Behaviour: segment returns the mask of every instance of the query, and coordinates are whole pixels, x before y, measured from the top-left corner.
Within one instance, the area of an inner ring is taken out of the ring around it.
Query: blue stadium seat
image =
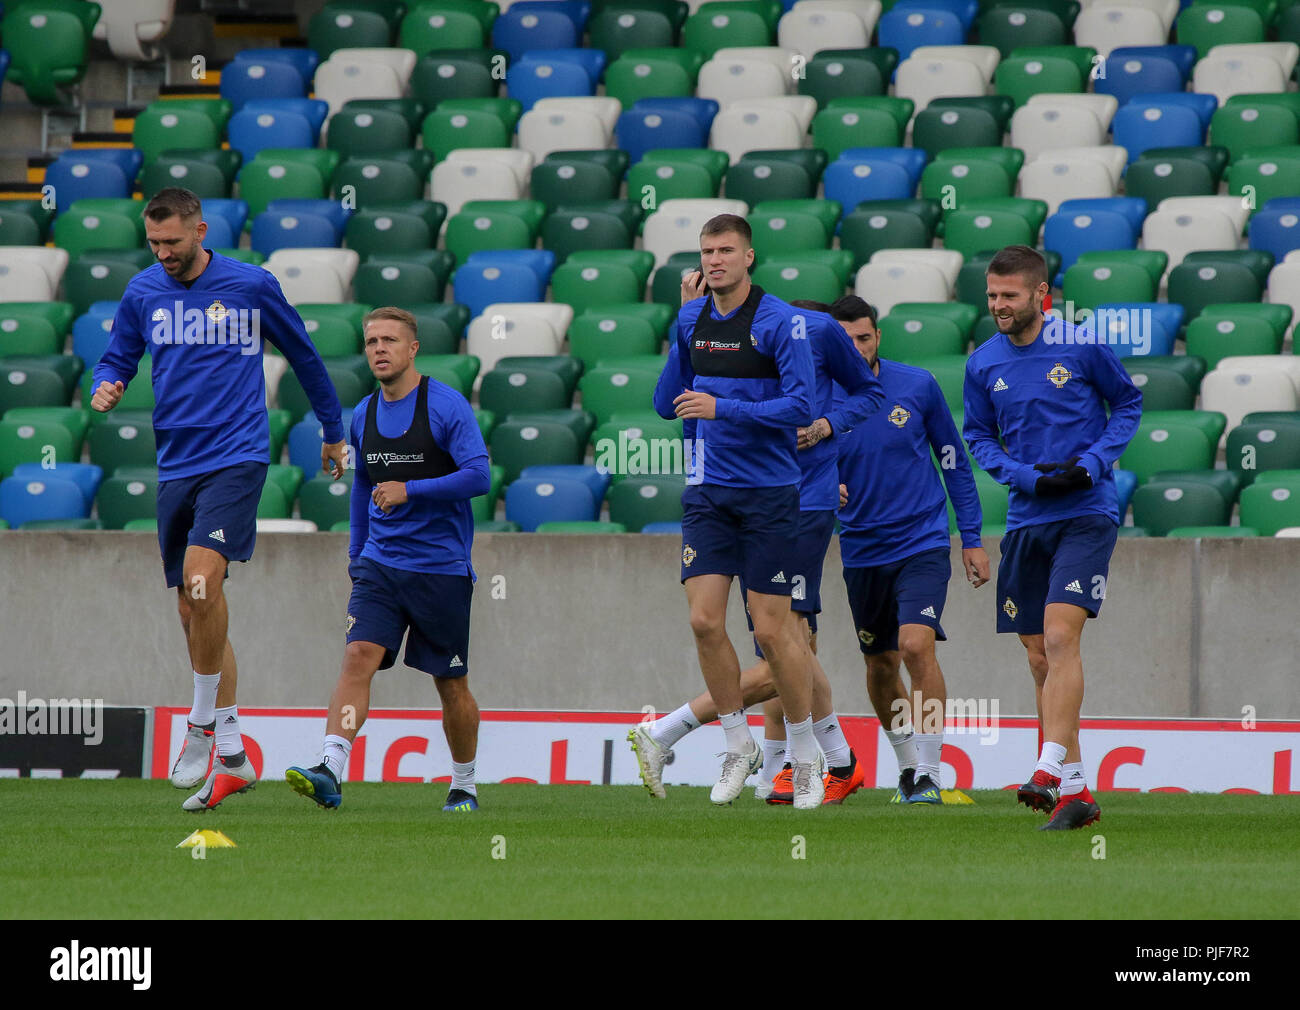
[[[1043,236],[1044,247],[1061,255],[1061,268],[1053,282],[1058,286],[1062,283],[1065,271],[1075,263],[1081,253],[1097,250],[1132,249],[1136,246],[1137,235],[1128,218],[1116,212],[1105,210],[1085,213],[1071,213],[1059,212],[1045,220]]]
[[[219,218],[225,222],[232,235],[238,236],[242,233],[248,216],[249,208],[245,201],[237,199],[207,199],[202,202],[203,214],[211,229],[214,219]],[[229,242],[224,245],[209,240],[206,244],[210,247],[234,247],[238,242]]]
[[[552,480],[556,479],[577,480],[587,485],[597,503],[603,502],[611,480],[611,475],[600,471],[597,467],[580,464],[540,464],[525,467],[519,476],[523,479]]]
[[[1119,507],[1119,514],[1122,522],[1138,483],[1136,474],[1132,471],[1120,469],[1116,469],[1113,473],[1117,490]]]
[[[1128,164],[1135,162],[1144,150],[1160,147],[1201,146],[1204,142],[1205,128],[1197,112],[1187,106],[1171,105],[1160,107],[1158,115],[1148,115],[1151,107],[1142,105],[1145,97],[1132,100],[1119,108],[1112,122],[1114,143],[1128,150]]]
[[[692,116],[699,122],[707,136],[720,107],[718,101],[696,97],[653,97],[638,100],[633,106],[633,111],[647,111],[654,112],[671,111],[684,112]]]
[[[327,219],[336,230],[336,244],[342,241],[352,210],[344,207],[341,202],[325,199],[281,198],[269,201],[266,208],[267,212],[275,212],[291,214],[313,214]]]
[[[303,148],[314,147],[320,130],[314,130],[310,121],[300,113],[285,111],[261,111],[245,108],[231,117],[227,129],[230,146],[239,151],[245,164],[252,161],[261,150],[269,148]]]
[[[330,220],[317,214],[276,212],[267,210],[254,219],[251,237],[251,247],[260,254],[268,257],[277,250],[283,248],[316,248],[339,247],[340,241],[338,233]]]
[[[1119,213],[1127,219],[1132,227],[1135,235],[1140,235],[1144,221],[1150,209],[1145,199],[1138,197],[1111,197],[1107,198],[1079,198],[1063,201],[1058,208],[1058,213],[1091,213],[1098,210]]]
[[[842,215],[851,212],[861,201],[876,200],[898,200],[911,199],[915,193],[916,181],[906,168],[894,161],[860,159],[848,160],[842,158],[827,166],[823,178],[825,199],[839,202],[843,208]]]
[[[603,50],[588,48],[570,48],[566,49],[544,49],[528,50],[523,59],[528,62],[543,62],[556,61],[579,64],[583,66],[591,80],[593,93],[603,75],[607,62],[607,56]]]
[[[113,315],[103,319],[87,313],[75,320],[72,330],[72,349],[74,354],[81,357],[88,369],[99,361],[111,340],[111,324]]]
[[[10,56],[7,50],[0,49],[0,84],[2,84],[6,74],[10,61]]]
[[[220,85],[220,95],[231,103],[234,111],[240,111],[249,100],[256,98],[301,98],[306,96],[307,86],[300,71],[291,62],[243,60],[230,63],[222,71]]]
[[[104,148],[78,148],[65,151],[59,157],[89,158],[113,163],[121,170],[129,182],[134,180],[139,176],[144,160],[143,152],[135,148],[102,147]]]
[[[89,463],[58,463],[50,468],[45,468],[44,464],[38,463],[22,463],[15,465],[11,476],[23,480],[43,480],[47,477],[55,477],[70,481],[79,487],[83,495],[85,510],[84,515],[88,515],[105,472],[100,466]]]
[[[861,147],[844,149],[837,160],[855,162],[860,161],[890,161],[903,167],[912,178],[913,188],[919,184],[928,160],[928,155],[924,149],[913,147]]]
[[[616,146],[627,152],[631,163],[636,164],[647,151],[658,148],[701,148],[707,144],[708,132],[692,114],[679,111],[639,111],[634,108],[621,114],[616,125]]]
[[[133,179],[128,179],[121,168],[111,161],[94,157],[81,157],[69,150],[48,166],[45,173],[45,184],[53,187],[57,210],[61,212],[68,209],[78,200],[90,198],[130,198]]]
[[[506,74],[507,94],[521,103],[525,112],[529,111],[539,99],[557,97],[579,97],[592,96],[595,86],[585,67],[575,62],[552,60],[534,60],[530,56],[513,63]]]
[[[514,250],[479,251],[471,253],[466,261],[466,265],[498,265],[502,263],[510,263],[526,266],[535,273],[544,289],[556,267],[556,257],[552,251],[543,249],[521,249]]]
[[[592,4],[587,0],[521,0],[511,5],[511,9],[517,9],[521,13],[535,12],[539,11],[561,13],[572,21],[580,35],[585,29],[591,14]]]
[[[1274,199],[1255,212],[1249,226],[1249,248],[1270,252],[1276,262],[1281,263],[1288,253],[1300,247],[1300,206],[1291,208],[1274,206],[1282,201]],[[1300,205],[1300,199],[1289,198],[1290,202]]]
[[[1181,106],[1189,108],[1197,114],[1203,130],[1208,129],[1214,113],[1218,108],[1218,100],[1214,95],[1183,91],[1175,91],[1161,94],[1143,95],[1133,100],[1133,104],[1140,108],[1151,107],[1167,108],[1171,106]]]
[[[89,513],[81,488],[72,480],[49,476],[48,470],[38,479],[28,479],[12,476],[0,481],[0,516],[13,528],[19,528],[23,523],[34,520],[87,518]]]
[[[914,49],[920,46],[941,45],[959,45],[964,43],[967,29],[958,16],[936,4],[906,6],[899,4],[881,17],[877,26],[879,46],[897,49],[899,62],[906,60]]]
[[[916,10],[935,10],[946,11],[954,15],[960,20],[965,31],[969,32],[980,11],[980,0],[900,0],[889,9]]]
[[[237,248],[239,244],[239,233],[232,230],[229,221],[223,216],[209,216],[206,211],[207,201],[204,201],[205,212],[204,216],[208,226],[208,231],[202,243],[208,248],[227,249]]]
[[[290,463],[301,468],[308,479],[321,472],[321,453],[323,433],[322,428],[311,411],[291,428],[287,441],[287,446]],[[345,435],[350,429],[352,409],[345,407],[342,411],[342,419]]]
[[[1095,93],[1114,96],[1122,107],[1135,97],[1180,90],[1186,82],[1179,66],[1172,59],[1155,55],[1138,55],[1127,49],[1115,49],[1106,63],[1107,71],[1105,76],[1096,78],[1094,82]]]
[[[470,310],[471,317],[478,317],[487,305],[500,302],[542,302],[545,298],[546,285],[532,268],[519,262],[473,260],[475,256],[493,255],[476,253],[453,274],[454,298],[457,303],[464,305]]]
[[[681,522],[655,522],[646,524],[642,529],[640,533],[647,534],[674,535],[681,536],[682,530]]]
[[[506,519],[519,524],[524,532],[534,532],[540,523],[552,521],[595,521],[599,515],[599,502],[595,499],[589,486],[582,480],[559,478],[538,479],[521,477],[506,487]]]
[[[1122,358],[1173,355],[1178,330],[1168,328],[1166,315],[1151,307],[1158,303],[1113,303],[1099,306],[1094,311],[1094,319],[1102,320],[1089,328],[1098,334],[1096,339],[1109,345],[1116,356]],[[1116,322],[1123,320],[1123,329],[1116,328]]]
[[[111,321],[115,316],[120,303],[115,300],[105,300],[92,303],[87,309],[85,315],[98,319],[107,319]]]
[[[1182,304],[1165,302],[1142,303],[1136,302],[1098,304],[1096,311],[1117,311],[1129,313],[1146,312],[1159,333],[1152,335],[1151,355],[1172,354],[1175,340],[1181,327],[1185,312]],[[1157,348],[1169,348],[1161,351]]]
[[[269,112],[273,113],[290,112],[303,116],[312,127],[313,135],[311,146],[316,146],[322,126],[328,114],[328,103],[318,99],[302,98],[259,98],[250,100],[245,104],[242,111],[255,112]]]
[[[1169,60],[1177,67],[1184,83],[1189,80],[1198,57],[1198,51],[1194,45],[1167,44],[1156,46],[1141,46],[1119,47],[1111,51],[1111,58],[1134,56],[1141,58],[1151,56]],[[1182,87],[1174,87],[1171,91],[1180,91]]]
[[[283,47],[281,48],[255,48],[242,50],[235,55],[233,62],[250,61],[279,61],[286,62],[295,67],[304,81],[311,82],[319,62],[319,56],[315,50],[303,47]]]
[[[556,9],[559,4],[547,3],[548,9],[538,10],[528,9],[528,4],[516,4],[499,15],[492,27],[492,47],[506,52],[511,63],[520,59],[528,50],[539,49],[574,48],[581,44],[582,30],[570,17]]]

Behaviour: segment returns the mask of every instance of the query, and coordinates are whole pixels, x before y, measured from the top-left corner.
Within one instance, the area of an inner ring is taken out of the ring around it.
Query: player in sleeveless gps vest
[[[801,318],[814,356],[816,419],[811,426],[798,429],[798,459],[801,471],[797,563],[791,575],[791,608],[799,640],[807,644],[805,659],[812,671],[812,713],[814,734],[828,764],[823,780],[825,793],[823,803],[840,803],[862,784],[861,769],[844,736],[834,712],[829,682],[816,657],[816,615],[821,611],[820,586],[823,563],[833,529],[838,498],[835,438],[878,410],[883,399],[879,385],[845,333],[821,303],[794,302],[796,326]],[[644,784],[653,797],[665,797],[661,771],[670,758],[672,746],[689,732],[718,718],[718,710],[707,691],[660,720],[641,724],[628,733]],[[755,795],[777,804],[793,803],[792,764],[782,771],[786,734],[770,668],[759,648],[755,647],[759,662],[740,673],[745,706],[769,701],[762,773]],[[681,388],[673,385],[676,349],[675,344],[655,395],[656,410],[665,416],[672,416],[672,401]],[[705,282],[698,272],[684,281],[682,295],[684,305],[702,296]],[[832,410],[836,384],[850,391],[838,409]],[[773,793],[773,777],[782,778],[777,791]]]
[[[164,188],[144,208],[146,235],[157,262],[131,279],[121,299],[112,328],[112,340],[93,372],[91,407],[103,413],[118,405],[146,350],[151,354],[158,469],[157,521],[166,585],[178,589],[178,606],[193,672],[193,700],[185,736],[170,779],[177,788],[203,787],[182,804],[192,812],[216,807],[228,796],[254,787],[257,773],[244,753],[236,703],[237,667],[230,641],[223,583],[230,561],[249,561],[254,551],[257,509],[270,461],[262,341],[269,341],[283,352],[309,399],[323,430],[322,468],[342,477],[345,451],[339,401],[321,359],[272,273],[202,248],[206,230],[199,199],[187,189]]]
[[[471,599],[475,577],[471,562],[473,527],[470,499],[488,493],[490,482],[488,453],[470,404],[459,392],[417,372],[414,362],[418,347],[415,317],[402,309],[387,307],[370,312],[363,321],[366,357],[381,389],[359,402],[352,416],[350,440],[356,467],[351,502],[350,576],[353,584],[347,614],[346,645],[341,674],[332,696],[320,764],[287,769],[286,778],[295,791],[328,808],[338,807],[353,742],[368,714],[371,682],[376,672],[393,666],[405,635],[405,665],[432,675],[442,704],[442,723],[452,760],[452,782],[442,810],[459,813],[478,810],[475,772],[479,711],[467,681]]]
[[[988,305],[1000,331],[968,358],[964,385],[965,437],[979,465],[1010,489],[1006,536],[1002,540],[998,579],[998,633],[1017,633],[1027,652],[1044,742],[1034,775],[1018,792],[1018,801],[1051,815],[1045,830],[1075,830],[1100,819],[1100,809],[1088,789],[1079,744],[1079,718],[1084,688],[1080,641],[1086,619],[1097,616],[1106,595],[1108,570],[1121,518],[1112,468],[1135,433],[1140,419],[1142,396],[1109,346],[1096,342],[1096,334],[1042,314],[1049,287],[1043,256],[1025,245],[1001,249],[987,267]]]

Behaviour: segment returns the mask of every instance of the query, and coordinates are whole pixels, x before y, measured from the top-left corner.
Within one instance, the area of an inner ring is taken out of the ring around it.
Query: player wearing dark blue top
[[[811,674],[789,620],[801,473],[797,458],[796,428],[812,422],[813,364],[806,331],[795,325],[795,309],[751,284],[747,271],[754,258],[748,222],[733,215],[719,215],[705,224],[700,237],[701,264],[711,295],[687,303],[678,315],[676,341],[678,375],[674,414],[695,424],[693,469],[683,496],[683,547],[681,577],[685,586],[704,680],[719,708],[728,748],[721,775],[710,798],[717,804],[730,803],[742,790],[746,776],[758,770],[762,756],[745,723],[738,659],[724,628],[731,579],[739,572],[745,580],[756,637],[768,660],[791,723],[796,780],[807,788],[796,797],[800,805],[818,806],[822,799],[821,760],[811,726]]]
[[[821,303],[795,302],[795,324],[804,328],[814,358],[816,421],[797,430],[798,460],[802,474],[795,564],[791,577],[791,615],[797,639],[808,644],[806,659],[812,670],[811,710],[814,734],[829,764],[824,781],[826,803],[840,803],[863,783],[860,769],[834,714],[829,682],[816,657],[816,614],[820,612],[820,584],[824,558],[833,530],[838,491],[833,437],[878,410],[884,394],[840,324],[830,317]],[[745,706],[767,702],[763,769],[756,795],[773,803],[792,803],[791,769],[783,774],[775,792],[772,783],[782,765],[786,737],[781,708],[769,665],[758,648],[759,662],[741,672],[741,691]],[[664,798],[661,773],[673,745],[692,730],[719,717],[717,707],[707,691],[663,720],[638,726],[629,734],[644,782],[653,796]],[[663,416],[672,416],[673,398],[682,391],[676,380],[676,357],[673,349],[655,392],[655,407]],[[684,306],[704,295],[703,274],[696,272],[683,282],[682,297]],[[835,410],[836,382],[851,392]]]
[[[927,370],[879,358],[879,336],[872,309],[860,299],[849,295],[834,307],[886,391],[884,408],[840,440],[838,463],[842,494],[840,547],[851,614],[866,664],[868,695],[899,762],[900,780],[893,802],[940,804],[940,772],[947,687],[936,655],[935,640],[947,640],[940,623],[951,572],[946,500],[952,499],[962,543],[963,566],[968,580],[977,588],[989,579],[989,561],[980,541],[982,514],[975,483],[954,421],[936,380]],[[904,694],[899,665],[906,664],[913,694]],[[932,453],[939,461],[943,480],[932,464]]]
[[[167,585],[178,589],[178,606],[193,669],[194,699],[186,735],[171,776],[178,789],[204,785],[182,805],[191,811],[215,807],[229,794],[251,788],[256,776],[244,756],[236,703],[237,667],[230,642],[223,582],[230,561],[249,561],[254,549],[257,509],[269,462],[269,434],[263,366],[263,339],[280,349],[298,377],[323,427],[322,466],[342,476],[345,450],[339,402],[326,371],[299,318],[269,272],[203,249],[205,230],[199,199],[185,189],[162,189],[144,209],[146,236],[158,262],[135,276],[126,287],[114,320],[110,345],[93,371],[91,407],[102,412],[116,407],[147,349],[151,354],[159,485],[157,499],[158,534]]]
[[[418,349],[414,315],[388,306],[370,312],[364,322],[365,352],[381,390],[363,399],[353,411],[350,442],[356,469],[353,485],[349,574],[352,580],[342,672],[331,699],[321,762],[313,768],[291,767],[285,776],[295,790],[326,807],[338,807],[352,744],[368,713],[371,681],[378,670],[393,666],[405,635],[405,664],[432,675],[443,706],[443,726],[452,759],[452,784],[443,810],[464,813],[478,809],[474,776],[479,713],[467,683],[471,595],[475,578],[471,563],[473,528],[470,499],[488,492],[490,483],[488,453],[470,405],[458,391],[418,373],[413,363]]]
[[[1018,791],[1019,802],[1051,814],[1047,830],[1079,828],[1099,819],[1100,811],[1088,790],[1077,738],[1084,685],[1079,646],[1085,620],[1098,614],[1106,594],[1108,569],[1120,519],[1112,468],[1137,429],[1142,396],[1108,345],[1094,343],[1092,334],[1043,315],[1042,306],[1049,289],[1045,262],[1035,250],[1017,245],[998,252],[987,268],[988,305],[1000,332],[970,355],[965,375],[965,438],[980,465],[1011,490],[998,579],[998,632],[1019,634],[1035,683],[1043,747],[1034,776]]]

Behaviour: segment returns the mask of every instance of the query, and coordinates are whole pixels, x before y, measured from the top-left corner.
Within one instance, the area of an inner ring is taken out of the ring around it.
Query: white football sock
[[[842,768],[850,763],[850,748],[841,728],[838,719],[833,712],[831,714],[813,724],[813,730],[817,741],[826,758],[828,768]]]
[[[218,752],[223,757],[228,757],[241,753],[244,749],[239,725],[237,705],[215,709],[216,726],[215,730]]]
[[[894,750],[898,763],[900,773],[910,768],[916,769],[918,761],[918,757],[915,745],[915,736],[912,725],[908,723],[896,730],[885,729],[885,733]]]
[[[701,726],[691,710],[689,704],[685,704],[666,716],[651,723],[649,730],[651,737],[661,746],[670,748],[689,733]]]
[[[750,733],[743,708],[735,712],[720,715],[720,721],[726,737],[727,751],[731,753],[747,753],[756,746]]]
[[[914,739],[917,756],[916,779],[928,774],[936,786],[940,784],[941,768],[941,756],[944,734],[940,732],[934,734],[916,733]]]
[[[760,774],[761,781],[770,783],[780,771],[785,761],[786,745],[786,740],[774,740],[765,738],[763,744],[764,762]]]
[[[210,726],[215,720],[215,705],[221,674],[205,675],[193,672],[194,684],[192,708],[189,716],[189,723],[198,726]]]
[[[1036,766],[1036,770],[1041,770],[1058,779],[1062,777],[1062,769],[1066,754],[1066,747],[1061,744],[1045,741],[1042,747],[1040,758]]]
[[[476,796],[475,771],[476,760],[472,758],[469,762],[463,763],[452,762],[453,775],[450,788],[462,790]]]
[[[353,744],[347,738],[336,735],[326,735],[322,749],[322,762],[334,775],[337,782],[343,783]]]
[[[793,763],[807,764],[815,761],[818,755],[818,747],[811,716],[797,724],[787,723],[788,743],[788,749]]]
[[[1086,775],[1082,761],[1063,764],[1060,791],[1060,796],[1070,796],[1080,794],[1087,786]]]

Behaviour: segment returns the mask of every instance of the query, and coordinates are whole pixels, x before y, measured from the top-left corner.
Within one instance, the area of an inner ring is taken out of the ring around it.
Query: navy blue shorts
[[[772,488],[736,488],[708,484],[687,486],[683,494],[683,543],[681,581],[704,574],[738,575],[749,590],[770,595],[790,596],[798,569],[799,493],[797,485]]]
[[[353,587],[348,605],[346,642],[362,641],[378,644],[387,651],[379,669],[393,667],[405,634],[407,641],[404,660],[406,665],[437,677],[458,678],[468,673],[468,654],[473,580],[468,576],[430,574],[406,571],[377,563],[361,556],[348,565]]]
[[[799,512],[799,528],[796,545],[797,559],[791,584],[791,609],[805,617],[812,633],[817,633],[817,615],[821,610],[820,588],[825,557],[837,518],[835,510],[810,510]],[[742,599],[747,599],[747,585],[743,576],[740,580]],[[750,631],[754,631],[747,604],[746,613]],[[765,657],[755,641],[755,653],[760,659]]]
[[[1105,596],[1109,565],[1117,537],[1117,526],[1111,519],[1099,515],[1087,515],[1012,530],[1003,537],[998,572],[998,598],[997,632],[1025,635],[1043,634],[1045,605],[1052,603],[1069,603],[1084,608],[1091,619],[1097,616]]]
[[[256,514],[268,470],[266,463],[247,461],[201,475],[159,483],[157,495],[157,519],[159,543],[168,588],[182,585],[184,559],[188,546],[199,546],[217,551],[228,561],[246,562],[252,557],[256,538]]]
[[[952,568],[949,550],[944,548],[926,550],[889,564],[864,568],[845,568],[843,572],[851,612],[862,652],[869,656],[897,650],[899,629],[902,624],[920,624],[933,628],[937,641],[947,641],[940,623]]]

